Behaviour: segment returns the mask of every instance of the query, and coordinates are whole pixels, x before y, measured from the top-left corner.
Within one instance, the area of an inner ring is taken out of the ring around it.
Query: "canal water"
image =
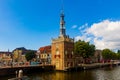
[[[116,66],[118,67],[113,67],[107,68],[109,67],[105,68],[102,68],[90,70],[79,71],[69,72],[59,72],[57,71],[58,72],[53,71],[55,72],[47,72],[33,73],[27,74],[27,75],[30,79],[31,80],[120,80],[120,66]],[[8,78],[10,78],[14,77],[14,75],[12,76],[0,77],[0,80],[8,80]]]

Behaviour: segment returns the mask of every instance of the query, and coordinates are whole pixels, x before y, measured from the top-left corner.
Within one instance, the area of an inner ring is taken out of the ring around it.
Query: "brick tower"
[[[52,39],[52,50],[51,48],[52,54],[52,64],[55,65],[56,70],[66,70],[67,68],[74,67],[75,63],[74,65],[74,52],[73,54],[74,48],[74,39],[68,37],[70,36],[66,35],[65,23],[64,18],[64,13],[62,9],[60,16],[60,36],[59,34],[58,38],[54,39]]]

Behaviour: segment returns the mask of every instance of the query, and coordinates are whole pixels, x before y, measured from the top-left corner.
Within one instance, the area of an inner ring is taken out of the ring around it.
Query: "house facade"
[[[97,62],[101,62],[103,59],[102,54],[102,50],[95,50],[94,57],[94,61]]]
[[[41,63],[44,64],[51,64],[51,46],[43,46],[45,47],[40,47],[39,50]]]
[[[8,51],[0,51],[0,66],[10,66],[12,62],[12,56],[11,58],[12,53]]]

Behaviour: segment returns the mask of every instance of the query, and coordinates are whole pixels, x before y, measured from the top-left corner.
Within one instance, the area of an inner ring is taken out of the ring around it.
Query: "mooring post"
[[[23,70],[19,70],[18,76],[19,78],[23,77]]]
[[[16,79],[18,76],[18,71],[15,71],[16,75]]]

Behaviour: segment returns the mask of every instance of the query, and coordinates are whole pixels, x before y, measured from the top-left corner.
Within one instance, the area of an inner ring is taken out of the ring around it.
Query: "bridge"
[[[11,66],[0,66],[0,76],[8,75],[13,74],[15,74],[16,71],[23,70],[24,73],[27,74],[25,73],[29,73],[33,72],[31,73],[35,72],[50,71],[56,70],[55,69],[55,65],[47,64],[41,64],[37,65],[25,65]],[[108,66],[115,66],[120,65],[120,62],[112,62],[108,63],[99,63],[85,64],[79,64],[76,66],[72,66],[66,67],[64,71],[75,70],[73,71],[77,70],[81,70],[90,69],[103,67]]]
[[[41,65],[28,65],[14,66],[10,66],[0,67],[0,76],[8,75],[13,74],[15,74],[15,72],[20,70],[21,68],[25,74],[27,73],[36,72],[49,71],[53,70],[52,71],[55,69],[54,65],[47,64],[45,65],[39,64]]]

